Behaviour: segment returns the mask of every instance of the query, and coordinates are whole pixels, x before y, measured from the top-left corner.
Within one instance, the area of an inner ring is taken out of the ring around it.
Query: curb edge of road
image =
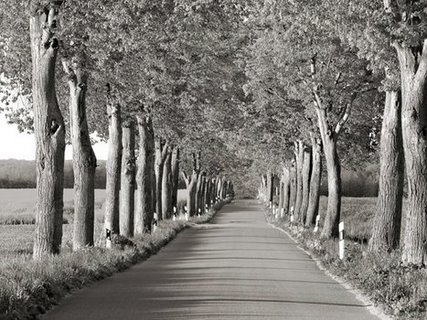
[[[377,317],[382,320],[392,320],[392,317],[386,315],[382,308],[374,305],[373,301],[366,296],[363,292],[353,287],[349,282],[342,278],[331,273],[327,269],[320,260],[315,257],[309,252],[300,246],[297,240],[285,230],[272,224],[268,222],[269,226],[285,234],[294,242],[298,245],[297,247],[305,253],[316,263],[317,267],[329,277],[338,283],[348,291],[354,295],[356,299],[365,304],[368,311],[373,315]]]

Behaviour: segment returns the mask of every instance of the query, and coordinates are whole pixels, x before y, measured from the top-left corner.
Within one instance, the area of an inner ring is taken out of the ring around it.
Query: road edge
[[[341,277],[335,275],[330,272],[319,259],[312,255],[309,251],[305,250],[293,236],[288,232],[282,228],[278,227],[271,223],[267,221],[267,223],[271,228],[283,233],[287,236],[296,244],[298,249],[299,249],[309,256],[316,264],[319,269],[327,276],[339,284],[348,291],[354,295],[356,299],[365,304],[368,311],[373,315],[377,317],[382,320],[392,320],[393,318],[387,315],[380,307],[375,305],[371,299],[365,295],[362,291],[358,289],[353,287],[350,283]]]

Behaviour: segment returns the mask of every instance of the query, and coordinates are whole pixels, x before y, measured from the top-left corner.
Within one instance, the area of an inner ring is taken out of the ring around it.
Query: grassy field
[[[11,225],[34,224],[35,207],[36,199],[36,189],[0,189],[0,225]],[[73,207],[73,189],[64,189],[64,222],[67,223],[72,221]],[[99,189],[95,189],[95,212],[97,221],[102,221],[103,217],[103,212],[102,207],[105,200],[105,190]],[[182,204],[182,203],[186,198],[185,190],[178,190],[178,202]]]
[[[342,200],[342,219],[345,224],[346,236],[354,239],[355,240],[364,241],[369,239],[371,235],[372,223],[376,207],[376,198],[356,198],[344,197]],[[327,197],[321,196],[319,210],[321,217],[324,217],[327,211]],[[321,218],[321,225],[323,222]]]
[[[0,254],[3,256],[14,256],[31,254],[32,250],[33,236],[34,226],[30,224],[34,219],[34,210],[36,195],[35,189],[0,189],[0,233],[2,236],[0,240]],[[369,239],[371,232],[372,224],[372,220],[375,210],[376,198],[343,198],[342,203],[342,213],[343,219],[346,225],[346,235],[351,238],[362,241]],[[105,200],[105,190],[96,190],[95,198],[96,204],[96,237],[102,232],[103,214],[103,204]],[[72,221],[73,207],[73,189],[66,189],[64,192],[64,207],[65,219],[68,223]],[[72,228],[71,224],[64,224],[64,230],[63,245],[66,249],[71,246]],[[327,208],[327,197],[321,197],[320,204],[320,213],[323,218]],[[185,190],[179,190],[178,199],[182,206],[185,201]]]
[[[36,195],[36,189],[0,189],[0,233],[2,236],[0,239],[0,254],[2,257],[9,256],[23,256],[30,255],[32,251],[34,224],[34,218]],[[73,189],[64,189],[64,221],[67,222],[63,227],[64,236],[63,237],[63,244],[64,248],[71,247],[72,231],[72,225],[67,223],[72,221],[73,207]],[[104,213],[103,210],[103,204],[105,200],[105,190],[97,189],[95,193],[96,236],[101,233]],[[182,206],[186,198],[185,190],[179,190],[178,195],[178,201]]]

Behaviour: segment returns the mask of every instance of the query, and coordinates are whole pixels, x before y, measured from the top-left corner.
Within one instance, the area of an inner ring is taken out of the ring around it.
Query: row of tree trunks
[[[293,217],[293,222],[312,226],[315,218],[318,214],[320,193],[321,163],[321,140],[312,137],[311,141],[312,145],[311,148],[306,146],[301,141],[295,142],[295,158],[290,167],[284,166],[278,189],[278,209],[281,217],[288,215]],[[259,199],[268,199],[268,197],[264,197],[263,192],[270,193],[269,189],[265,187],[264,178],[262,176],[262,182],[259,191]]]
[[[200,154],[197,155],[193,153],[193,171],[191,176],[188,176],[184,171],[182,173],[187,189],[187,213],[190,217],[206,213],[206,210],[219,201],[234,196],[234,188],[231,182],[228,181],[223,178],[210,179],[206,177],[206,172],[201,172],[200,159]]]

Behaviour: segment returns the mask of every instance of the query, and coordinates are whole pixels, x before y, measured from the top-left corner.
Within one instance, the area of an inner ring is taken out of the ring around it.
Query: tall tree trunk
[[[159,221],[163,219],[162,206],[162,183],[163,175],[164,161],[165,163],[168,148],[168,144],[162,142],[160,138],[156,138],[155,141],[155,178],[156,183],[155,194],[156,194],[155,199],[155,204],[156,204],[155,208]]]
[[[304,151],[305,147],[302,141],[298,141],[295,145],[296,172],[296,180],[297,184],[296,191],[296,198],[295,205],[294,209],[295,221],[300,221],[300,213],[302,204],[303,196],[303,180],[302,173],[303,169]]]
[[[36,141],[36,165],[37,187],[37,198],[35,232],[33,252],[34,259],[40,259],[45,256],[59,253],[62,239],[64,158],[65,146],[65,127],[62,115],[58,105],[55,86],[55,68],[59,43],[55,36],[57,22],[58,6],[52,6],[47,14],[38,10],[30,19],[30,28],[32,63],[32,83],[34,122]]]
[[[222,189],[222,185],[223,183],[222,178],[218,177],[217,179],[216,196],[216,202],[220,201],[221,199]]]
[[[211,201],[211,206],[213,206],[216,202],[216,192],[217,180],[218,179],[214,178],[212,180],[211,197],[210,195]]]
[[[274,192],[273,184],[274,182],[274,177],[272,173],[270,172],[268,172],[267,175],[267,205],[272,204]]]
[[[309,148],[305,148],[304,152],[302,174],[303,186],[302,203],[300,211],[300,222],[305,225],[308,207],[309,203],[310,185],[311,166],[311,162],[312,158],[311,151]]]
[[[132,237],[134,234],[134,214],[135,192],[135,173],[136,169],[135,160],[135,124],[133,120],[128,120],[124,125],[122,129],[122,145],[123,147],[121,175],[120,221],[120,234],[126,237]]]
[[[165,219],[170,219],[172,215],[172,178],[171,173],[172,175],[171,169],[171,154],[170,149],[167,153],[166,158],[164,163],[162,183],[162,212]]]
[[[139,136],[139,150],[137,172],[136,182],[137,184],[137,206],[135,214],[135,234],[150,233],[152,228],[152,225],[154,209],[153,187],[154,183],[153,177],[154,167],[154,134],[152,120],[149,115],[138,115],[137,117]]]
[[[313,137],[311,138],[312,146],[312,171],[310,183],[309,206],[308,205],[307,213],[306,226],[311,227],[315,222],[315,220],[318,214],[320,194],[321,175],[322,165],[322,161],[321,154],[322,150],[321,141]]]
[[[204,196],[205,207],[206,213],[210,206],[210,193],[211,183],[211,179],[207,178],[205,180],[205,186],[204,191],[205,189]]]
[[[87,76],[83,70],[84,66],[81,66],[75,63],[72,66],[65,58],[63,62],[64,70],[68,77],[70,93],[69,110],[70,108],[70,118],[71,138],[73,150],[74,197],[74,212],[73,235],[73,250],[78,250],[85,247],[94,245],[94,209],[95,195],[94,191],[95,183],[95,174],[97,163],[91,144],[86,114],[86,102]]]
[[[290,176],[290,171],[288,167],[284,167],[283,172],[283,184],[282,188],[283,194],[283,198],[282,209],[283,209],[282,213],[282,217],[289,212],[290,192],[290,183],[291,185]]]
[[[108,107],[109,121],[109,128],[108,151],[106,170],[106,189],[105,222],[105,229],[112,234],[119,234],[119,212],[120,184],[121,168],[122,146],[121,109],[119,103],[109,103]]]
[[[422,265],[426,263],[427,245],[427,151],[427,114],[425,106],[427,105],[427,87],[426,83],[427,75],[427,40],[424,40],[423,47],[419,48],[408,47],[397,43],[394,44],[398,55],[400,67],[401,79],[402,103],[402,131],[408,189],[408,205],[406,211],[405,227],[402,260],[404,263]]]
[[[284,183],[284,179],[283,175],[282,175],[279,180],[279,184],[278,188],[279,192],[278,211],[280,215],[282,214],[283,210],[284,192],[283,187]]]
[[[173,148],[172,156],[172,160],[171,158],[172,164],[172,208],[178,208],[178,194],[179,174],[179,162],[180,152],[178,147]]]
[[[189,177],[186,176],[184,172],[183,171],[183,175],[187,188],[187,212],[190,217],[194,216],[195,215],[197,210],[196,207],[196,200],[195,202],[197,184],[198,178],[198,174],[195,172]]]
[[[296,163],[295,163],[291,166],[290,171],[290,189],[289,208],[289,212],[290,214],[294,214],[295,206],[296,202],[297,184],[297,178],[296,167]]]
[[[199,174],[197,179],[195,195],[195,206],[196,214],[201,214],[202,212],[203,206],[202,199],[203,183],[205,176],[204,172],[203,174]]]
[[[382,125],[381,138],[380,167],[379,192],[375,217],[373,224],[372,236],[369,243],[369,251],[390,250],[395,249],[399,247],[401,229],[403,186],[404,176],[402,135],[401,120],[401,108],[398,92],[386,92],[386,99]]]
[[[341,209],[341,198],[342,194],[341,189],[341,181],[340,162],[338,156],[335,135],[329,136],[325,135],[323,139],[324,151],[326,162],[328,178],[328,204],[327,211],[321,235],[322,238],[338,237],[339,233],[339,225]]]

